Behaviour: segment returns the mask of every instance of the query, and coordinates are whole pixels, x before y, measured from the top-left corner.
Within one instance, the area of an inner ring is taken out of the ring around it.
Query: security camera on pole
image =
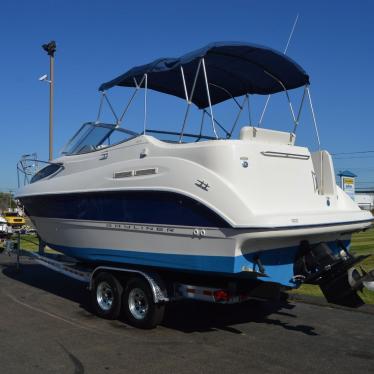
[[[54,86],[54,55],[56,51],[56,41],[51,41],[47,44],[43,44],[42,47],[47,53],[50,57],[50,72],[49,81],[47,75],[44,75],[38,79],[49,83],[50,89],[50,95],[49,118],[49,161],[53,160],[53,118]]]

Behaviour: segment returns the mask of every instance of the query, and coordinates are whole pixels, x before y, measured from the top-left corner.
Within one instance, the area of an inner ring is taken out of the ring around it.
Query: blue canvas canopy
[[[160,58],[148,64],[135,67],[116,78],[101,85],[99,91],[105,91],[115,86],[136,87],[141,82],[143,77],[147,73],[147,87],[154,90],[176,96],[185,99],[185,92],[181,70],[183,68],[188,95],[191,95],[194,80],[200,61],[204,58],[209,86],[210,97],[212,106],[233,97],[241,96],[247,94],[271,94],[290,89],[297,88],[309,83],[309,78],[305,71],[293,60],[281,53],[269,48],[253,44],[234,42],[216,42],[177,58]],[[194,93],[191,101],[200,108],[206,108],[209,104],[203,70],[200,69]]]

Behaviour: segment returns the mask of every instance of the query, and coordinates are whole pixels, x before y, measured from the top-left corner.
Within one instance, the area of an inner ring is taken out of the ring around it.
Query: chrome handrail
[[[46,164],[51,164],[58,165],[62,166],[63,164],[59,162],[55,162],[42,160],[34,158],[22,158],[21,160],[17,162],[17,172],[18,188],[22,187],[21,186],[20,179],[20,173],[22,176],[22,173],[24,178],[23,183],[23,185],[29,184],[32,177],[32,176],[36,174],[40,169],[36,168],[39,163]],[[33,165],[27,165],[27,162],[32,162],[35,164]],[[30,169],[34,169],[31,172]]]
[[[310,157],[309,155],[301,154],[287,153],[283,152],[269,151],[263,151],[260,153],[264,156],[270,157],[274,157],[291,158],[304,160],[308,160]]]

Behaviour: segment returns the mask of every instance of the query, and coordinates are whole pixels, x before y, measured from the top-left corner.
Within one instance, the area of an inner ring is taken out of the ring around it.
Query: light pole
[[[53,112],[54,106],[53,108],[54,98],[54,55],[56,51],[56,41],[51,41],[47,44],[43,44],[42,47],[47,53],[50,57],[50,70],[49,81],[48,81],[50,89],[50,95],[49,116],[49,161],[53,160]]]
[[[12,194],[13,190],[9,189],[9,211],[12,211]]]

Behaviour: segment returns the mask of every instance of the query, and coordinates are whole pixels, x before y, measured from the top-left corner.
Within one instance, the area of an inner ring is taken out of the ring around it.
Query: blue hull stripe
[[[235,258],[222,256],[201,256],[189,255],[169,254],[121,250],[90,248],[76,248],[57,245],[52,244],[48,244],[48,246],[69,256],[77,258],[85,261],[123,263],[158,267],[163,268],[192,270],[199,271],[210,271],[224,273],[230,273],[234,272],[234,268]]]
[[[109,262],[121,264],[128,264],[148,266],[170,269],[177,269],[187,271],[210,272],[240,276],[246,275],[251,277],[251,272],[243,272],[243,267],[253,270],[258,271],[257,265],[255,264],[254,257],[258,255],[268,277],[261,277],[260,280],[279,283],[288,286],[296,286],[292,281],[294,260],[298,250],[298,246],[270,250],[233,257],[225,256],[183,255],[121,250],[90,248],[78,248],[49,244],[50,247],[67,255],[88,262]],[[340,250],[335,242],[327,243],[334,253],[338,253]],[[348,247],[350,242],[345,240],[344,244]]]

